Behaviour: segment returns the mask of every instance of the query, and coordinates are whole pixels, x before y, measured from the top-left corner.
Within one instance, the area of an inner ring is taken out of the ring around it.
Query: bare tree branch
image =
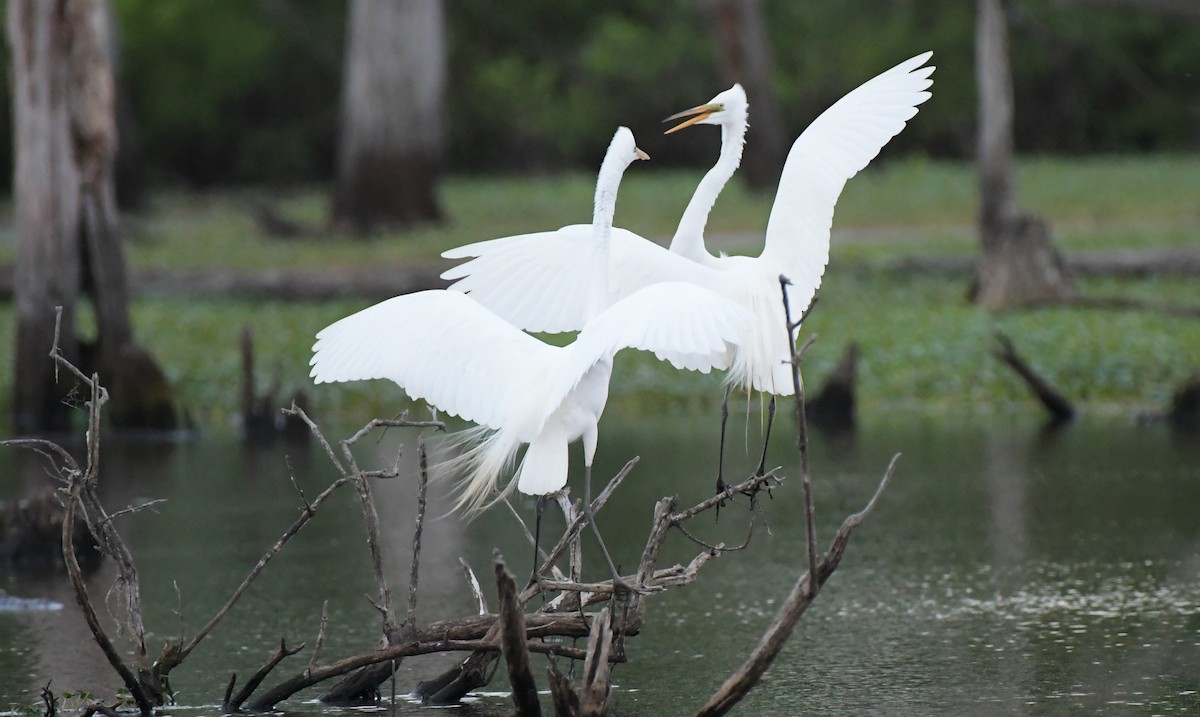
[[[88,471],[72,473],[68,486],[63,527],[63,555],[74,594],[94,639],[104,654],[109,663],[121,678],[144,717],[153,714],[154,703],[135,674],[126,664],[101,624],[91,603],[74,550],[75,510],[83,502],[81,497],[86,481],[94,477],[94,466],[89,462]],[[99,384],[98,377],[94,376],[89,382],[91,390],[88,439],[90,456],[98,453],[100,412],[108,397]],[[53,354],[57,355],[57,345]]]
[[[721,687],[697,713],[697,717],[712,717],[725,714],[754,687],[777,656],[799,620],[810,606],[821,588],[839,565],[853,530],[860,525],[874,506],[889,481],[900,456],[895,454],[872,498],[862,510],[848,517],[837,532],[830,547],[821,560],[815,573],[805,572],[795,584],[774,619],[744,663]]]
[[[417,594],[422,533],[427,500],[428,476],[427,456],[423,436],[418,435],[418,457],[419,469],[417,499],[417,510],[415,521],[409,584],[409,596],[407,616],[407,624],[409,636],[416,633],[416,616]]]
[[[274,652],[243,686],[232,700],[223,705],[226,712],[234,712],[239,711],[241,706],[274,668],[287,657],[294,655],[303,650],[306,645],[302,644],[292,650],[287,647],[285,639],[281,639],[278,649]]]

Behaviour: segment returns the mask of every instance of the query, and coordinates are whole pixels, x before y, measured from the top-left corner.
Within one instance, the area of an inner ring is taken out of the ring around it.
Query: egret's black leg
[[[591,526],[603,555],[611,572],[613,578],[614,590],[621,589],[630,589],[628,585],[622,580],[600,533],[591,506],[591,466],[587,465],[585,469],[583,510],[586,518]]]
[[[763,476],[765,473],[765,465],[769,440],[776,412],[776,396],[772,395],[769,403],[768,414],[768,418],[761,457],[759,465],[757,469],[756,476]]]
[[[729,485],[723,480],[723,462],[727,423],[729,413],[728,410],[728,403],[731,387],[727,385],[721,406],[721,422],[719,452],[718,472],[718,476],[716,484],[716,494],[728,493]]]
[[[530,580],[530,584],[536,583],[540,582],[538,572],[540,565],[540,528],[545,506],[549,496],[547,495],[537,495],[535,502],[535,524],[533,554],[533,566]]]

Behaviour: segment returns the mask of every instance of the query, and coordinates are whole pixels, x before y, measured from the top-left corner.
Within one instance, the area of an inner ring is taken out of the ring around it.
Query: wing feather
[[[933,53],[927,52],[912,58],[873,78],[846,95],[819,116],[796,140],[789,153],[768,223],[762,259],[779,263],[795,286],[798,293],[811,295],[819,285],[828,260],[829,238],[835,205],[846,181],[867,165],[890,139],[901,131],[917,111],[917,106],[930,98],[932,66],[924,66]]]
[[[444,272],[442,278],[456,281],[449,289],[466,293],[505,320],[525,330],[554,333],[579,330],[589,321],[588,292],[594,272],[601,270],[591,250],[591,225],[565,226],[557,231],[535,233],[484,241],[451,250],[442,255],[448,258],[471,258],[466,262]],[[713,270],[686,259],[627,230],[617,228],[612,231],[609,248],[609,305],[649,285],[664,281],[687,281],[708,285],[714,281]]]
[[[310,373],[316,383],[385,378],[398,383],[410,397],[422,399],[448,413],[497,429],[503,425],[512,409],[514,395],[553,362],[557,349],[526,335],[461,293],[434,290],[394,297],[335,322],[318,333]]]
[[[589,279],[592,269],[590,258],[592,228],[589,224],[568,225],[556,231],[525,234],[479,242],[444,252],[442,256],[453,259],[471,259],[444,272],[442,278],[456,281],[448,288],[457,292],[468,293],[478,302],[508,322],[525,330],[554,333],[578,330],[586,320]]]
[[[748,332],[753,322],[752,312],[711,290],[691,283],[679,282],[660,282],[641,289],[618,301],[587,324],[570,347],[570,359],[563,361],[562,372],[555,384],[554,395],[566,395],[592,365],[627,347],[655,353],[677,367],[706,372],[712,368],[728,366],[734,345]]]

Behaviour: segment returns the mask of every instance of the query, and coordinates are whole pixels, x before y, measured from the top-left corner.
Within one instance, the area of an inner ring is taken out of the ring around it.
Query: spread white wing
[[[384,378],[399,384],[410,397],[422,399],[448,413],[496,429],[504,427],[537,430],[595,364],[628,347],[655,352],[679,366],[705,371],[728,362],[727,348],[752,321],[750,313],[709,290],[689,284],[664,283],[640,290],[601,313],[584,328],[576,342],[567,348],[552,347],[520,331],[464,294],[435,290],[394,297],[335,322],[318,333],[310,370],[316,383]]]
[[[768,223],[762,259],[778,263],[793,284],[790,294],[802,310],[819,286],[829,255],[829,237],[835,206],[846,181],[866,166],[892,137],[899,133],[917,112],[917,106],[929,98],[933,66],[923,66],[933,53],[927,52],[908,60],[866,82],[842,98],[819,116],[795,141],[786,161]]]
[[[512,236],[467,245],[444,252],[443,256],[450,259],[473,258],[444,272],[441,278],[455,281],[450,290],[465,293],[513,325],[530,331],[554,333],[579,330],[587,318],[588,291],[595,268],[590,248],[593,229],[590,223],[564,226],[559,230]]]
[[[751,312],[711,290],[686,282],[660,282],[639,290],[618,301],[587,324],[569,349],[570,359],[554,389],[555,395],[571,390],[587,370],[597,362],[628,347],[651,352],[678,367],[707,373],[712,368],[726,368],[732,356],[732,348],[749,329],[754,319]]]
[[[514,328],[463,294],[434,290],[394,297],[335,322],[318,333],[311,362],[311,375],[316,383],[383,378],[397,382],[412,398],[420,398],[448,413],[497,429],[511,421],[513,407],[533,379],[548,372],[562,350],[548,345]]]
[[[588,320],[588,294],[594,273],[603,269],[595,265],[594,254],[588,250],[592,234],[592,225],[569,225],[556,231],[512,236],[475,243],[447,251],[442,256],[453,259],[473,258],[444,272],[442,278],[455,281],[450,290],[464,292],[512,324],[526,330],[553,333],[580,330]],[[711,286],[712,270],[681,257],[627,230],[617,228],[612,231],[609,248],[609,305],[648,285],[664,281],[685,281]]]

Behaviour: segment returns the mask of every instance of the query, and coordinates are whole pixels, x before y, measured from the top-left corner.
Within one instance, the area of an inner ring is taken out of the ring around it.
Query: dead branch
[[[500,618],[500,638],[504,657],[508,668],[508,672],[516,714],[522,717],[540,717],[541,712],[535,684],[529,662],[529,651],[526,639],[525,616],[517,599],[515,579],[507,569],[498,550],[493,557],[493,566],[497,583]]]
[[[241,597],[274,557],[280,553],[291,538],[295,536],[315,515],[317,509],[335,491],[349,481],[343,476],[332,483],[310,503],[305,500],[300,514],[260,559],[247,575],[218,612],[179,650],[177,655],[170,661],[162,658],[158,661],[164,665],[163,672],[167,673],[184,660],[233,608]]]
[[[143,715],[150,715],[155,704],[161,704],[163,695],[154,674],[146,669],[145,631],[142,621],[139,583],[131,555],[101,505],[96,493],[99,469],[101,412],[109,397],[107,390],[100,384],[98,375],[86,376],[63,355],[59,345],[61,328],[62,308],[57,306],[53,344],[49,353],[56,366],[64,368],[75,376],[91,391],[88,406],[88,429],[86,433],[87,463],[83,472],[72,459],[75,470],[61,476],[67,484],[66,512],[63,523],[63,554],[75,598],[95,639],[111,665],[120,677]],[[126,617],[135,645],[135,661],[139,675],[127,666],[101,625],[90,600],[74,550],[77,507],[81,508],[85,522],[104,554],[115,562],[118,572],[118,581],[126,601]],[[67,453],[60,448],[55,452],[61,456]]]
[[[742,482],[729,488],[727,492],[710,497],[683,511],[670,515],[670,522],[674,524],[681,523],[693,517],[716,507],[728,499],[729,494],[741,494],[754,498],[763,488],[769,488],[772,483],[778,485],[783,482],[772,469],[763,475],[754,475]]]
[[[89,406],[89,465],[86,471],[72,473],[69,478],[63,529],[64,558],[74,594],[94,639],[104,654],[109,663],[121,678],[144,717],[151,715],[155,705],[139,679],[126,664],[101,624],[91,603],[74,551],[75,509],[81,504],[85,481],[96,476],[94,466],[90,459],[96,452],[91,447],[99,443],[99,421],[101,408],[107,397],[100,386],[97,375],[90,378],[91,399]]]
[[[387,645],[393,645],[405,640],[411,640],[416,631],[415,616],[420,547],[428,479],[427,461],[422,437],[418,436],[418,456],[420,468],[418,482],[418,508],[414,530],[413,553],[410,574],[407,634],[403,636],[391,606],[390,591],[383,570],[383,563],[379,537],[378,516],[364,472],[359,469],[351,449],[353,444],[377,428],[394,426],[444,429],[444,423],[408,421],[406,412],[397,420],[385,421],[375,418],[349,439],[341,441],[342,453],[359,497],[367,532],[367,540],[379,596],[378,608],[383,618],[383,634]],[[372,700],[377,693],[380,685],[392,676],[400,663],[398,659],[383,663],[377,663],[358,671],[344,679],[319,698],[327,704],[355,704]]]
[[[460,557],[459,562],[464,571],[466,579],[477,602],[480,615],[487,613],[487,605],[477,578],[472,570],[465,560]]]
[[[249,702],[246,708],[256,711],[270,710],[281,701],[304,689],[363,667],[408,657],[439,652],[498,652],[502,648],[496,640],[488,639],[456,640],[452,638],[410,641],[353,656],[310,670],[305,670],[263,693]],[[527,647],[531,652],[578,660],[586,659],[585,651],[579,649],[552,643],[530,642]],[[495,624],[496,616],[491,616],[492,624]],[[558,630],[554,629],[550,634],[558,635]]]
[[[286,644],[286,640],[281,638],[279,646],[275,651],[243,686],[231,701],[227,701],[223,706],[226,713],[239,711],[241,706],[274,668],[287,657],[297,654],[306,646],[302,643],[294,649],[289,649]],[[232,687],[234,678],[231,678],[230,687]]]
[[[838,530],[829,548],[822,557],[815,573],[805,572],[795,584],[774,619],[742,666],[733,674],[697,713],[697,717],[707,717],[725,714],[754,687],[777,656],[799,620],[810,606],[822,587],[839,565],[853,530],[859,526],[875,505],[891,477],[900,454],[896,454],[892,459],[872,498],[862,510],[848,517]]]
[[[427,501],[428,475],[428,460],[423,436],[418,435],[417,444],[419,470],[417,498],[417,511],[415,519],[409,586],[409,595],[407,615],[407,624],[409,635],[416,633],[416,617],[417,595],[422,532]]]
[[[424,704],[443,705],[458,703],[466,694],[487,684],[491,678],[489,670],[495,659],[496,652],[476,651],[463,660],[459,665],[446,671],[431,680],[419,682],[412,695],[420,698]]]
[[[1072,419],[1076,412],[1073,404],[1031,367],[1017,352],[1010,338],[1001,331],[996,331],[995,336],[999,346],[991,351],[995,357],[1008,366],[1022,379],[1030,390],[1049,413],[1053,423],[1060,423]]]
[[[329,622],[328,605],[328,600],[324,600],[322,607],[322,611],[318,631],[313,650],[310,656],[308,667],[309,671],[316,666],[326,636]]]
[[[494,652],[480,651],[467,657],[457,666],[430,680],[419,683],[415,693],[424,702],[434,704],[454,703],[470,691],[486,684],[488,668],[496,656]],[[539,579],[547,573],[567,548],[575,544],[584,525],[583,513],[579,510],[574,520],[570,521],[563,535],[543,560],[533,576]],[[587,618],[576,612],[568,613],[546,613],[525,616],[530,637],[546,635],[537,629],[536,624],[548,617],[556,630],[569,630],[571,637],[581,637],[589,633],[574,633],[580,619],[587,626]],[[593,515],[602,508],[612,493],[632,470],[639,460],[635,457],[618,472],[592,502]],[[520,593],[519,602],[523,606],[543,592],[535,581]],[[499,625],[492,621],[483,639],[491,643],[499,638]],[[635,634],[640,627],[640,621],[629,630],[627,634]],[[544,609],[553,611],[556,601],[550,601]]]
[[[584,670],[584,679],[581,700],[581,714],[585,717],[603,717],[607,712],[607,704],[611,687],[610,682],[609,657],[612,646],[613,634],[609,608],[605,607],[599,613],[593,624],[588,646]]]
[[[794,392],[794,416],[797,429],[797,447],[804,501],[805,532],[809,574],[815,574],[817,563],[816,555],[815,512],[810,473],[805,401],[800,369],[800,363],[805,351],[811,344],[813,336],[799,351],[793,351],[791,358],[792,377]],[[785,316],[789,347],[795,345],[795,332],[800,323],[792,323],[787,287],[792,283],[782,274],[779,279]],[[806,310],[802,319],[806,318],[816,300],[814,296],[813,302]]]
[[[529,662],[530,652],[584,662],[582,701],[574,704],[584,714],[602,714],[610,693],[609,664],[626,660],[623,637],[637,635],[644,624],[648,594],[695,581],[706,562],[732,549],[721,544],[707,545],[689,564],[658,568],[658,559],[671,529],[718,505],[725,496],[714,496],[678,512],[676,499],[667,497],[656,503],[652,523],[635,574],[620,579],[637,588],[638,594],[614,589],[614,581],[582,582],[578,560],[572,560],[571,579],[565,579],[555,564],[578,540],[586,520],[581,511],[566,511],[568,525],[554,547],[539,558],[535,582],[520,592],[498,555],[494,564],[501,601],[496,614],[488,614],[480,589],[473,588],[481,614],[419,626],[416,617],[419,564],[427,496],[427,460],[423,438],[418,436],[419,477],[407,611],[402,625],[396,618],[382,567],[378,521],[368,477],[396,477],[399,463],[389,471],[362,471],[351,447],[374,430],[388,427],[445,428],[438,421],[374,420],[334,448],[300,406],[286,410],[307,425],[340,475],[311,503],[301,494],[302,513],[245,578],[228,602],[185,646],[169,645],[150,673],[164,684],[167,675],[209,634],[270,561],[340,485],[353,483],[361,505],[386,639],[385,646],[320,665],[318,655],[329,621],[324,609],[315,648],[303,671],[256,695],[266,678],[288,656],[298,653],[284,642],[234,695],[235,679],[229,682],[223,703],[227,710],[267,710],[305,688],[339,677],[345,678],[321,699],[331,702],[336,694],[374,697],[401,658],[446,651],[470,653],[460,665],[435,680],[418,685],[417,692],[429,702],[453,701],[489,680],[488,670],[502,651],[505,655],[518,714],[538,714],[540,708]],[[811,338],[792,357],[797,403],[798,448],[804,494],[808,569],[743,669],[733,676],[713,699],[731,706],[755,684],[842,557],[851,532],[865,517],[890,477],[895,459],[866,509],[846,519],[826,553],[817,557],[799,365]],[[99,447],[89,440],[88,466],[81,471],[68,454],[57,447],[37,446],[56,464],[74,473],[62,473],[70,491],[72,505],[85,508],[92,531],[111,544],[105,549],[128,563],[132,585],[137,588],[131,560],[106,514],[93,494]],[[750,477],[730,490],[753,498],[781,481],[774,471]],[[590,509],[598,513],[637,463],[636,457],[623,467],[593,500]],[[526,613],[523,607],[544,591],[560,593],[539,610]],[[589,637],[588,650],[537,640]],[[102,388],[90,378],[93,410],[98,410]],[[792,321],[784,292],[789,338],[798,324]],[[145,681],[126,668],[126,673],[144,691]],[[154,692],[142,692],[147,706],[160,697]],[[587,606],[610,603],[597,613],[584,612]],[[140,604],[133,602],[130,610],[140,619]],[[98,417],[88,435],[99,436]]]
[[[581,707],[579,698],[575,691],[569,678],[559,670],[556,662],[551,660],[547,668],[548,680],[556,717],[579,717]]]
[[[115,708],[99,702],[91,702],[81,713],[81,717],[91,717],[99,713],[105,717],[121,717],[121,713]]]

